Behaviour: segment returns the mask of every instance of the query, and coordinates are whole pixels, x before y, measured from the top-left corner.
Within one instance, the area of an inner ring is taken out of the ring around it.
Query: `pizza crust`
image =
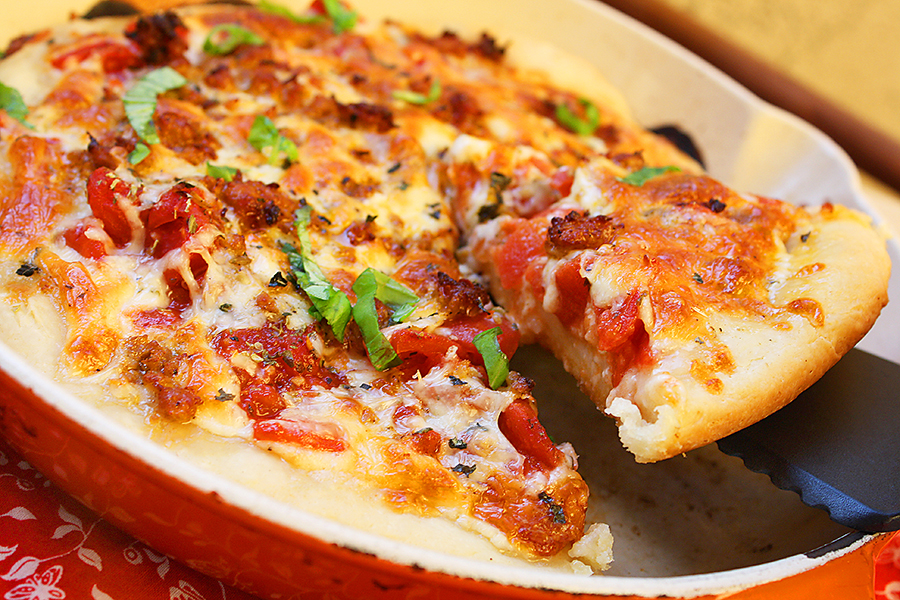
[[[734,433],[783,407],[818,379],[869,330],[888,299],[886,289],[891,267],[883,237],[872,228],[868,218],[848,209],[830,206],[812,211],[807,221],[798,223],[797,231],[789,240],[778,270],[783,280],[770,296],[773,306],[784,306],[801,297],[819,303],[825,323],[814,326],[809,315],[791,314],[776,321],[740,314],[703,311],[707,329],[715,333],[715,339],[735,363],[731,373],[716,373],[721,390],[692,375],[693,360],[709,360],[696,340],[660,337],[650,338],[655,352],[661,359],[649,370],[631,369],[614,389],[610,389],[610,367],[606,357],[582,337],[573,334],[522,294],[504,290],[495,271],[491,277],[499,302],[519,317],[524,328],[558,357],[600,408],[619,422],[620,439],[640,462],[653,462],[675,456]]]

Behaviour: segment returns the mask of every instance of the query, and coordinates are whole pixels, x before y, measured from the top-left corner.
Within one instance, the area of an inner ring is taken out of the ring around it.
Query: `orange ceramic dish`
[[[540,352],[526,352],[524,371],[538,379],[537,397],[548,399],[541,418],[580,448],[584,475],[620,530],[617,561],[609,575],[589,577],[492,564],[395,541],[316,516],[216,475],[137,435],[93,407],[85,405],[30,368],[13,351],[0,346],[0,433],[49,478],[107,519],[155,547],[201,571],[264,597],[329,595],[341,598],[410,598],[418,596],[492,598],[658,598],[871,598],[873,555],[888,538],[846,532],[815,512],[711,449],[658,466],[636,466],[622,459],[596,434],[599,419],[555,369],[559,367]],[[466,35],[488,28],[499,38],[524,43],[548,42],[595,63],[625,94],[639,120],[650,126],[674,123],[695,134],[712,174],[737,187],[801,202],[834,201],[866,211],[852,166],[832,144],[811,129],[765,106],[691,56],[599,4],[576,0],[550,3],[540,0],[397,4],[368,0],[353,3],[372,19],[389,16],[426,27],[454,29]],[[866,349],[897,361],[900,356],[900,340],[891,335],[900,320],[891,304],[864,343]],[[6,37],[56,21],[87,6],[61,7],[48,0],[45,12],[37,8],[0,35]]]
[[[697,598],[856,600],[871,598],[874,557],[891,537],[849,533],[824,548],[761,565],[704,575],[659,578],[617,577],[576,578],[546,574],[536,576],[522,569],[500,569],[404,547],[289,509],[187,465],[144,440],[135,439],[86,406],[72,406],[66,395],[3,348],[0,376],[0,427],[5,438],[48,477],[106,519],[163,552],[208,575],[265,598],[300,597],[325,593],[337,599],[441,597],[546,599],[586,597],[631,599],[658,598]]]

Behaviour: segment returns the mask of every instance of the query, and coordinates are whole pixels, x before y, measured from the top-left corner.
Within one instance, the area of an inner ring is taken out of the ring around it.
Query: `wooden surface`
[[[608,4],[655,29],[703,58],[732,77],[765,100],[801,117],[824,132],[841,145],[859,167],[900,192],[900,142],[880,129],[875,128],[833,101],[817,93],[786,74],[786,70],[762,60],[743,47],[737,45],[713,29],[661,0],[603,0]],[[722,23],[720,29],[725,30],[726,24]],[[802,30],[802,23],[796,26]]]

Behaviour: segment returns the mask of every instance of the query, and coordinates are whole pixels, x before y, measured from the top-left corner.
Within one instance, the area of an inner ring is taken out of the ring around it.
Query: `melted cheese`
[[[486,328],[506,320],[488,302],[469,300],[464,282],[443,297],[435,269],[449,270],[450,282],[460,278],[453,257],[458,235],[441,181],[444,158],[461,162],[485,160],[497,145],[476,132],[515,142],[524,116],[497,108],[484,130],[477,113],[465,113],[472,82],[510,78],[483,98],[487,109],[504,95],[507,83],[543,89],[543,84],[515,80],[514,72],[470,49],[457,59],[443,59],[429,40],[394,25],[363,37],[334,35],[329,27],[301,26],[247,8],[221,7],[180,12],[187,37],[160,50],[185,57],[172,62],[192,83],[161,98],[154,122],[163,143],[148,144],[151,154],[137,165],[125,160],[138,141],[119,98],[152,68],[136,57],[108,78],[106,48],[136,47],[121,35],[126,21],[73,22],[46,39],[29,43],[0,64],[0,78],[23,91],[33,132],[3,118],[0,147],[9,154],[15,136],[40,136],[63,149],[62,181],[52,190],[66,197],[26,251],[9,251],[3,260],[10,267],[35,260],[41,269],[27,281],[22,310],[48,331],[53,313],[61,315],[62,343],[49,351],[71,367],[55,375],[75,389],[90,385],[105,391],[98,401],[116,414],[129,409],[157,436],[168,437],[185,428],[259,447],[310,473],[328,473],[365,497],[376,494],[397,511],[444,518],[493,541],[499,549],[538,560],[568,561],[563,550],[582,533],[586,493],[570,445],[544,446],[541,455],[502,421],[511,404],[531,401],[526,389],[490,389],[462,319],[478,317]],[[406,363],[385,372],[373,368],[354,323],[342,345],[298,287],[281,244],[301,245],[292,211],[309,205],[311,259],[353,303],[352,281],[368,267],[389,275],[400,273],[421,297],[405,323],[381,324],[384,336],[423,335],[434,344],[417,370],[404,367],[421,359],[416,347],[406,349]],[[203,51],[204,40],[222,11],[261,33],[269,41],[219,58]],[[391,90],[418,85],[425,56],[444,87],[464,100],[443,115],[441,106],[417,106],[392,97]],[[76,70],[116,89],[95,102],[64,111],[49,102]],[[268,115],[281,137],[297,146],[298,160],[251,146],[247,134],[259,115]],[[240,170],[233,183],[207,176],[207,164]],[[83,277],[84,295],[70,298],[62,273]],[[305,48],[271,33],[279,29],[318,41]],[[65,54],[95,32],[102,43],[71,55]],[[424,257],[436,266],[417,270],[406,263]],[[528,523],[511,505],[531,505]],[[47,64],[48,56],[68,56],[57,68]],[[108,168],[92,187],[86,176]],[[41,354],[35,360],[46,367],[56,363]],[[20,282],[10,274],[4,293]],[[94,345],[76,345],[83,335]],[[97,127],[100,112],[109,125]],[[525,148],[522,161],[536,154]]]

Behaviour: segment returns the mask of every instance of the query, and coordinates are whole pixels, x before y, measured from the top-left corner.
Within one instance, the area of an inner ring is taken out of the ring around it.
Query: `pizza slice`
[[[884,241],[865,216],[839,206],[798,207],[772,199],[735,192],[709,176],[685,173],[674,167],[646,166],[639,153],[623,166],[600,156],[577,167],[572,183],[559,200],[535,213],[523,212],[512,198],[530,183],[514,160],[503,162],[499,149],[478,159],[469,154],[464,164],[479,177],[454,178],[471,266],[486,277],[496,299],[513,315],[527,339],[535,339],[552,350],[602,409],[618,421],[621,441],[642,462],[658,461],[699,447],[747,426],[785,405],[814,382],[868,331],[887,300],[886,290],[890,267]],[[504,187],[488,199],[480,192],[502,177]],[[484,219],[484,206],[499,200],[495,218]],[[448,173],[460,172],[458,165],[449,164]]]
[[[516,321],[526,341],[536,340],[552,350],[602,410],[619,421],[622,440],[640,461],[657,461],[705,444],[755,422],[787,403],[813,382],[869,330],[885,301],[890,266],[883,238],[865,216],[839,206],[797,207],[772,199],[735,192],[704,174],[701,167],[667,141],[641,128],[601,78],[554,55],[554,73],[587,90],[579,94],[521,66],[542,62],[542,48],[517,48],[510,59],[494,46],[466,44],[450,33],[431,38],[408,31],[406,51],[423,61],[404,63],[412,82],[440,81],[444,92],[434,101],[397,113],[397,120],[423,140],[462,233],[461,256]]]

